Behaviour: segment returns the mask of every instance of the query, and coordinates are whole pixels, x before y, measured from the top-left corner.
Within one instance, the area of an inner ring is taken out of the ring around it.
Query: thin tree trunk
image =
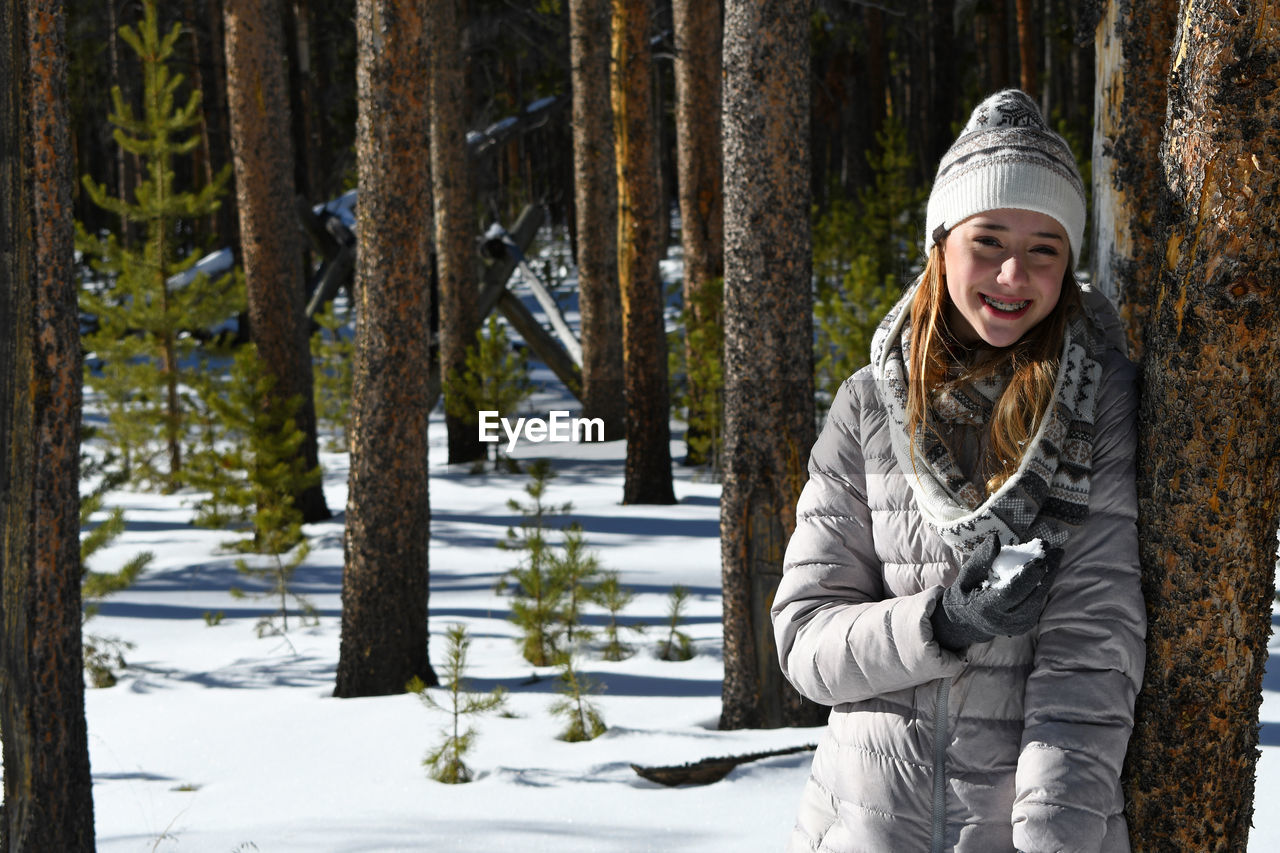
[[[210,126],[210,135],[217,167],[221,168],[233,160],[231,146],[227,97],[227,80],[222,9],[223,0],[202,0],[210,44],[209,53],[212,70],[208,88],[203,90],[202,109]],[[217,213],[217,232],[222,245],[230,246],[237,257],[241,254],[238,206],[230,202],[230,197],[236,193],[234,173],[229,183],[228,199],[221,204]]]
[[[1131,357],[1142,359],[1141,338],[1159,278],[1151,273],[1164,265],[1164,239],[1156,223],[1157,199],[1164,181],[1159,152],[1166,115],[1167,88],[1172,42],[1177,23],[1178,0],[1108,0],[1095,35],[1096,69],[1092,173],[1093,181],[1092,282],[1121,306],[1128,327]]]
[[[294,165],[283,54],[279,0],[226,0],[224,5],[229,107],[242,247],[251,333],[261,361],[276,378],[274,394],[283,400],[297,397],[302,400],[295,421],[306,437],[301,449],[308,471],[318,466],[312,370],[305,313],[304,277],[299,229],[294,211]],[[321,485],[316,484],[294,498],[306,522],[330,518]]]
[[[690,343],[689,329],[709,322],[722,323],[720,311],[698,312],[699,296],[704,286],[723,276],[723,224],[722,149],[720,127],[721,93],[721,42],[722,26],[719,4],[695,0],[674,0],[673,11],[677,55],[675,66],[676,98],[676,126],[681,236],[684,268],[683,299],[687,320],[685,355],[689,376],[693,375],[696,359],[721,355],[697,352]],[[698,465],[711,461],[711,455],[697,450],[694,445],[712,437],[703,424],[716,407],[714,397],[720,389],[700,387],[690,379],[687,444],[688,463]]]
[[[617,262],[617,189],[610,101],[610,0],[570,0],[570,30],[575,207],[583,363],[582,417],[603,419],[606,440],[625,438],[626,407],[623,386],[622,325]]]
[[[1034,100],[1038,100],[1038,83],[1036,65],[1034,30],[1034,23],[1031,4],[1031,0],[1016,0],[1015,4],[1018,35],[1020,66],[1020,87]]]
[[[928,0],[929,40],[928,120],[926,124],[930,131],[924,157],[927,168],[932,168],[948,150],[954,138],[951,119],[957,116],[956,102],[961,93],[957,84],[957,47],[953,26],[955,11],[955,0]]]
[[[653,76],[649,42],[652,0],[612,0],[613,107],[618,196],[618,272],[621,291],[627,445],[623,504],[674,504],[671,468],[666,342],[663,321],[663,297],[658,265],[660,251],[658,218],[660,214],[653,109]]]
[[[724,595],[724,669],[721,728],[768,727],[821,724],[826,710],[803,699],[782,679],[768,611],[781,576],[784,547],[795,527],[795,504],[806,480],[806,458],[815,439],[807,126],[809,111],[809,0],[728,0],[725,9],[724,63],[725,221],[725,459],[721,512],[722,580]]]
[[[1015,84],[1015,79],[1010,68],[1009,57],[1009,32],[1006,0],[988,0],[990,9],[987,18],[987,49],[990,62],[991,80],[986,88],[990,90],[1000,89]]]
[[[358,161],[359,165],[358,249],[355,288],[357,318],[351,420],[352,445],[347,506],[341,640],[335,696],[348,697],[400,693],[415,675],[431,686],[439,683],[428,659],[427,607],[430,516],[428,485],[428,370],[432,218],[430,162],[422,150],[430,131],[428,85],[421,72],[427,66],[427,0],[359,0],[357,6]]]
[[[1280,435],[1274,423],[1280,408],[1280,234],[1280,176],[1272,153],[1280,148],[1280,23],[1267,4],[1184,0],[1179,13],[1169,84],[1168,115],[1161,154],[1168,193],[1147,203],[1160,205],[1166,230],[1163,264],[1148,272],[1158,278],[1146,327],[1138,458],[1139,536],[1149,623],[1146,670],[1124,777],[1134,851],[1245,851],[1253,808],[1261,689],[1271,628],[1277,519],[1280,514]]]
[[[82,362],[79,347],[76,278],[73,271],[72,162],[67,109],[67,65],[62,4],[54,0],[0,1],[0,152],[0,329],[0,433],[5,436],[0,488],[0,726],[3,733],[4,804],[0,814],[0,849],[14,851],[93,851],[94,827],[90,769],[84,709],[79,544],[79,433],[81,425]]]
[[[457,0],[434,0],[429,24],[431,60],[431,172],[434,185],[436,258],[439,287],[439,353],[441,376],[465,374],[467,346],[473,346],[481,321],[477,308],[477,258],[469,166],[465,139],[467,106]],[[445,383],[448,460],[451,465],[486,459],[486,446],[480,442],[474,415],[470,418],[449,413],[450,384]]]

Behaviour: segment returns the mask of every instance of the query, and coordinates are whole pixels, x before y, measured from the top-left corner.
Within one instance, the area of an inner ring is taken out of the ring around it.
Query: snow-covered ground
[[[676,466],[678,504],[666,507],[621,507],[624,446],[619,442],[598,445],[522,444],[517,458],[550,457],[557,473],[546,499],[575,504],[572,512],[604,565],[638,594],[626,616],[653,625],[633,656],[616,664],[588,656],[580,668],[604,688],[595,700],[610,730],[592,742],[569,744],[555,738],[564,725],[548,713],[557,685],[554,669],[535,670],[520,657],[508,613],[510,602],[493,585],[517,557],[494,546],[518,517],[505,504],[510,497],[524,501],[525,475],[469,473],[446,466],[444,426],[438,411],[431,424],[431,651],[439,668],[447,626],[461,622],[472,636],[469,675],[476,689],[507,688],[511,715],[473,719],[479,737],[468,763],[479,779],[451,787],[429,780],[420,762],[447,721],[412,695],[340,700],[331,697],[338,653],[346,456],[324,455],[325,489],[334,520],[306,528],[313,547],[294,584],[322,613],[318,627],[292,626],[287,636],[257,638],[253,625],[272,603],[231,598],[228,588],[246,583],[220,545],[228,535],[190,527],[189,497],[113,492],[107,502],[127,509],[128,532],[92,560],[94,569],[111,570],[142,549],[154,552],[155,561],[134,587],[107,600],[87,629],[134,644],[117,687],[89,690],[86,698],[99,851],[118,851],[484,851],[764,853],[783,849],[808,770],[808,753],[746,763],[712,786],[669,789],[640,779],[630,764],[669,764],[812,743],[817,729],[718,732],[722,667],[717,487]],[[1280,794],[1280,641],[1273,639],[1264,696],[1253,852],[1280,850],[1280,813],[1268,807]],[[693,638],[697,655],[685,663],[662,662],[655,654],[673,583],[692,592],[682,628]],[[529,411],[567,407],[562,397],[535,399]],[[223,613],[221,624],[207,625],[206,613]]]
[[[94,562],[103,570],[144,548],[156,553],[155,563],[135,587],[106,601],[89,629],[135,643],[120,685],[86,694],[98,840],[101,851],[493,851],[778,851],[784,845],[810,759],[805,753],[740,766],[723,781],[706,787],[664,788],[640,779],[628,765],[671,763],[810,743],[816,730],[718,732],[721,661],[717,486],[697,481],[677,466],[677,506],[621,507],[622,444],[523,446],[516,455],[552,457],[557,473],[547,499],[569,501],[603,563],[639,593],[627,614],[648,623],[663,621],[670,585],[682,583],[693,592],[684,628],[694,639],[698,656],[685,663],[662,662],[653,654],[660,632],[653,627],[630,659],[615,664],[588,658],[581,668],[605,687],[596,700],[610,731],[593,742],[570,744],[555,739],[563,724],[547,712],[557,683],[552,670],[535,671],[519,657],[513,627],[506,619],[509,599],[494,594],[493,583],[515,558],[493,546],[516,517],[504,503],[523,496],[524,475],[471,475],[445,466],[443,424],[432,423],[431,627],[433,660],[440,661],[445,627],[460,621],[473,637],[469,673],[476,688],[507,687],[513,717],[487,716],[475,722],[480,735],[469,763],[480,778],[469,785],[448,786],[429,780],[419,762],[446,721],[411,695],[341,700],[331,697],[338,651],[342,517],[307,528],[315,548],[296,581],[322,612],[321,625],[259,640],[252,629],[266,603],[231,599],[235,557],[218,552],[225,535],[190,527],[181,498],[116,492],[112,498],[127,507],[130,531]],[[1280,791],[1280,671],[1273,669],[1266,681],[1257,802],[1270,803]],[[1265,806],[1258,811],[1250,851],[1280,850],[1280,815]],[[328,503],[339,512],[345,503],[345,456],[325,456]],[[207,611],[226,613],[221,625],[207,626]]]

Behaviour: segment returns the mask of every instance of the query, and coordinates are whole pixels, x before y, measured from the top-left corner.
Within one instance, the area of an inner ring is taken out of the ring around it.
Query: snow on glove
[[[1050,548],[1026,562],[1018,569],[993,582],[992,567],[1000,551],[999,537],[992,535],[963,562],[956,580],[945,591],[931,618],[935,638],[944,647],[957,652],[974,643],[989,641],[996,636],[1019,636],[1035,627],[1047,599],[1050,575],[1056,570],[1062,555],[1061,548]]]

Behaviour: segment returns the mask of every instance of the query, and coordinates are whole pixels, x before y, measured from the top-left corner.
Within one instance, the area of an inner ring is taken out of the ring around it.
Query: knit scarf
[[[1092,343],[1086,319],[1077,315],[1068,326],[1050,405],[1026,448],[1015,474],[989,496],[966,477],[945,443],[930,429],[918,429],[914,452],[907,432],[908,356],[911,341],[910,306],[920,282],[915,283],[884,318],[872,338],[871,356],[877,390],[888,412],[891,442],[898,465],[912,486],[916,504],[923,518],[963,559],[994,532],[1005,545],[1041,538],[1048,546],[1062,547],[1074,529],[1087,520],[1096,408],[1101,366],[1091,355]],[[943,392],[933,400],[935,415],[971,423],[985,423],[1008,378],[996,376]]]

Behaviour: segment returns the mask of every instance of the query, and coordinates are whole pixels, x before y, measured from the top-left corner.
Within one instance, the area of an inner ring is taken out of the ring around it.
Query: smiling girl
[[[782,670],[803,695],[833,707],[803,797],[789,851],[981,853],[1129,850],[1119,779],[1142,673],[1145,618],[1139,583],[1133,462],[1136,391],[1117,316],[1103,296],[1078,284],[1072,273],[1085,226],[1084,189],[1070,150],[1024,93],[1008,89],[981,103],[939,167],[928,205],[924,272],[885,318],[872,341],[872,363],[843,383],[814,449],[772,614]]]

